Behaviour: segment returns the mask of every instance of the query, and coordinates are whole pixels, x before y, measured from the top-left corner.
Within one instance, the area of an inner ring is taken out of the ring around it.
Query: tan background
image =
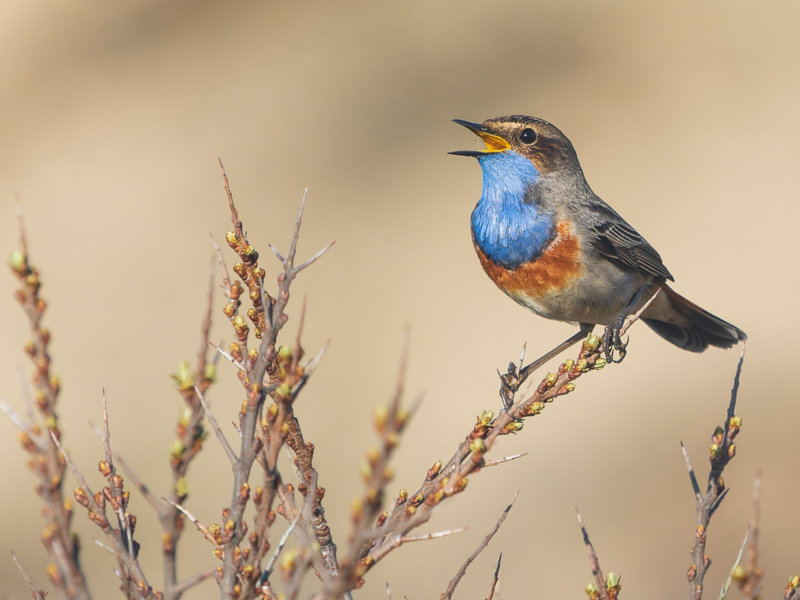
[[[762,553],[767,597],[779,597],[789,575],[800,573],[796,370],[797,243],[800,76],[800,6],[795,2],[477,2],[172,2],[154,1],[54,3],[26,0],[0,4],[0,251],[16,248],[15,197],[25,209],[33,262],[42,270],[55,370],[63,379],[61,411],[66,444],[96,486],[102,447],[85,423],[101,415],[101,387],[108,392],[114,441],[156,492],[168,483],[167,453],[180,402],[167,377],[182,359],[194,359],[212,251],[208,231],[221,238],[230,226],[216,157],[223,158],[251,240],[262,253],[270,282],[277,271],[265,243],[285,248],[304,185],[311,188],[299,255],[307,257],[334,238],[338,245],[297,283],[295,299],[309,295],[306,346],[313,353],[330,337],[331,350],[297,406],[308,439],[315,443],[328,516],[339,545],[346,544],[350,498],[360,489],[358,466],[374,438],[369,426],[372,409],[391,394],[404,323],[413,326],[408,390],[426,396],[401,448],[393,490],[415,487],[434,460],[448,458],[481,409],[498,408],[496,368],[517,357],[524,340],[534,355],[564,339],[573,329],[536,318],[505,298],[483,275],[471,247],[467,220],[482,186],[478,165],[445,152],[477,146],[469,134],[449,121],[528,113],[553,121],[574,141],[591,185],[658,248],[678,280],[677,290],[745,329],[751,337],[738,412],[745,418],[737,457],[724,478],[733,489],[710,529],[708,595],[715,593],[737,552],[748,523],[752,475],[764,467]],[[506,525],[466,577],[458,597],[485,597],[498,553],[503,551],[502,597],[580,598],[591,577],[572,508],[580,506],[605,569],[621,573],[625,597],[670,598],[684,596],[694,524],[693,499],[677,442],[685,441],[703,478],[710,432],[722,421],[738,353],[712,350],[701,356],[680,352],[641,326],[634,330],[627,362],[580,380],[577,392],[551,407],[497,453],[530,452],[526,459],[473,476],[468,492],[439,513],[425,531],[470,525],[465,534],[404,549],[374,570],[361,597],[378,597],[389,580],[396,598],[436,598],[518,488],[522,494]],[[37,582],[44,584],[45,553],[38,540],[42,521],[13,425],[0,418],[0,589],[17,598],[27,597],[7,552],[14,547]],[[16,369],[30,370],[20,348],[29,334],[13,299],[13,278],[0,277],[0,395],[19,409],[23,404]],[[213,438],[190,473],[190,508],[206,523],[219,520],[231,482],[224,455]],[[96,599],[116,597],[112,560],[91,542],[99,534],[81,514],[75,514]],[[160,585],[159,533],[146,503],[134,497],[144,564],[153,584]],[[224,366],[210,398],[222,423],[230,422],[242,398],[231,368]],[[181,546],[183,576],[215,562],[208,544],[188,531]],[[218,309],[214,337],[231,341]],[[214,584],[206,584],[190,597],[214,598]]]

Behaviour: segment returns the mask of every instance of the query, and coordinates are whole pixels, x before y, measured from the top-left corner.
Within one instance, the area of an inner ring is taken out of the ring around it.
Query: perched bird
[[[639,309],[660,288],[658,295],[643,313],[641,319],[662,338],[685,350],[702,353],[709,345],[726,349],[747,337],[741,329],[715,316],[673,291],[665,282],[674,280],[654,248],[628,223],[592,191],[585,178],[571,142],[559,129],[544,120],[526,116],[512,116],[490,119],[481,124],[454,120],[480,137],[487,147],[482,151],[457,151],[450,154],[477,157],[483,172],[483,193],[471,216],[472,239],[483,269],[499,288],[518,303],[545,318],[580,324],[582,331],[564,344],[573,343],[596,325],[610,326],[606,334],[606,353],[610,334],[613,346],[624,356],[624,346],[619,341],[618,332],[626,315]]]

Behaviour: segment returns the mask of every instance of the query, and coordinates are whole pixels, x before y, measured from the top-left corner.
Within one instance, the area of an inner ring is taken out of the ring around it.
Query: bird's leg
[[[637,291],[616,320],[610,325],[606,327],[603,337],[603,349],[607,363],[621,363],[624,359],[627,353],[626,349],[628,342],[623,343],[620,338],[620,331],[622,328],[625,320],[636,307],[645,294],[650,295],[650,291],[653,285],[652,282]],[[613,357],[616,350],[619,354],[618,360]]]
[[[545,363],[567,349],[586,338],[587,334],[592,331],[593,325],[589,325],[581,324],[581,330],[541,357],[518,371],[515,363],[510,363],[506,374],[500,374],[501,385],[499,394],[503,402],[504,407],[507,411],[513,406],[515,394],[531,374]]]

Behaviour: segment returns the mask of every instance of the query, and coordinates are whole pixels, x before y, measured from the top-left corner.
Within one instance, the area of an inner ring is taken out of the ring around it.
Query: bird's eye
[[[536,134],[534,130],[530,128],[525,128],[521,133],[519,138],[522,143],[527,144],[532,144],[536,139]]]

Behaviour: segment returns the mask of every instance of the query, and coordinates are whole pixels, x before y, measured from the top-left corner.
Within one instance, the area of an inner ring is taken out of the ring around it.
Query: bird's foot
[[[524,382],[528,374],[524,370],[518,371],[516,364],[512,362],[509,365],[506,374],[502,374],[498,371],[501,382],[499,394],[504,406],[504,408],[507,412],[514,404],[514,396]]]
[[[627,340],[623,343],[620,337],[620,331],[624,322],[624,316],[613,323],[613,324],[606,327],[603,337],[603,352],[608,363],[621,363],[624,359],[627,353],[626,348],[630,340]],[[618,358],[614,357],[616,351],[618,354]]]

